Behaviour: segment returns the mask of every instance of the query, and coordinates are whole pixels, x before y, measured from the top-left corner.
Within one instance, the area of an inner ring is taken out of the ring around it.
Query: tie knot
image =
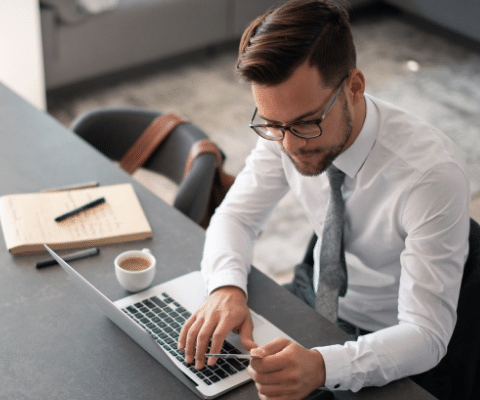
[[[332,190],[337,190],[341,188],[345,175],[345,173],[337,168],[336,168],[333,164],[328,167],[326,171]]]

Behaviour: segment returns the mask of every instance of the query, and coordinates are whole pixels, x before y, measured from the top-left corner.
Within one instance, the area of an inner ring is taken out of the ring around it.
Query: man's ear
[[[357,69],[351,70],[351,72],[347,82],[348,86],[349,93],[351,97],[353,104],[357,103],[363,99],[365,88],[365,78],[362,72]]]

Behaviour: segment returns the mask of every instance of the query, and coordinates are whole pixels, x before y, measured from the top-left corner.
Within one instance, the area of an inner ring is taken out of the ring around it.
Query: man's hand
[[[251,351],[252,355],[262,356],[262,359],[252,359],[248,368],[248,372],[256,384],[260,399],[264,400],[273,399],[278,399],[299,400],[304,398],[314,390],[325,385],[325,366],[322,355],[318,351],[307,349],[291,341],[284,338],[280,338],[262,347],[256,348]]]
[[[245,349],[249,350],[257,346],[253,340],[253,324],[246,300],[246,295],[240,288],[232,286],[227,286],[215,290],[204,303],[185,323],[180,334],[178,345],[179,350],[185,349],[185,361],[190,364],[195,359],[195,368],[202,369],[205,365],[205,354],[207,351],[210,340],[212,340],[210,352],[216,354],[220,353],[225,339],[231,331],[240,334],[242,343]],[[217,359],[213,358],[208,360],[208,365],[213,365]]]

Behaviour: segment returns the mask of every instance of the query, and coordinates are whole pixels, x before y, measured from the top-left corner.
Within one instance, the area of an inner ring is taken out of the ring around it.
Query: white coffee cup
[[[149,249],[145,248],[141,250],[132,250],[121,253],[114,259],[115,273],[118,281],[123,288],[131,292],[135,292],[140,291],[148,287],[152,282],[154,278],[156,269],[156,260]]]

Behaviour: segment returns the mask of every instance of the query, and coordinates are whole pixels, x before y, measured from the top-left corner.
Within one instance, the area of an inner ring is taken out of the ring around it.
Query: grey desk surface
[[[45,255],[15,257],[8,253],[1,239],[0,253],[0,399],[147,399],[160,398],[196,399],[195,395],[191,392],[104,316],[77,289],[59,266],[36,270],[34,263],[49,257]],[[160,262],[154,285],[199,268],[204,236],[202,229],[132,180],[130,176],[44,113],[40,112],[0,84],[0,136],[2,144],[0,163],[0,195],[33,192],[47,188],[95,180],[103,185],[132,182],[154,232],[153,238],[145,241],[103,246],[100,255],[94,258],[75,261],[74,267],[110,299],[115,300],[127,294],[114,279],[113,259],[122,250],[149,247]],[[336,328],[254,268],[249,280],[250,306],[273,322],[303,345],[309,347],[321,344],[343,343],[347,338]],[[338,392],[335,397],[342,399],[428,399],[432,397],[408,378],[381,388],[366,388],[358,393]],[[223,396],[224,399],[257,399],[255,385],[249,383]]]

